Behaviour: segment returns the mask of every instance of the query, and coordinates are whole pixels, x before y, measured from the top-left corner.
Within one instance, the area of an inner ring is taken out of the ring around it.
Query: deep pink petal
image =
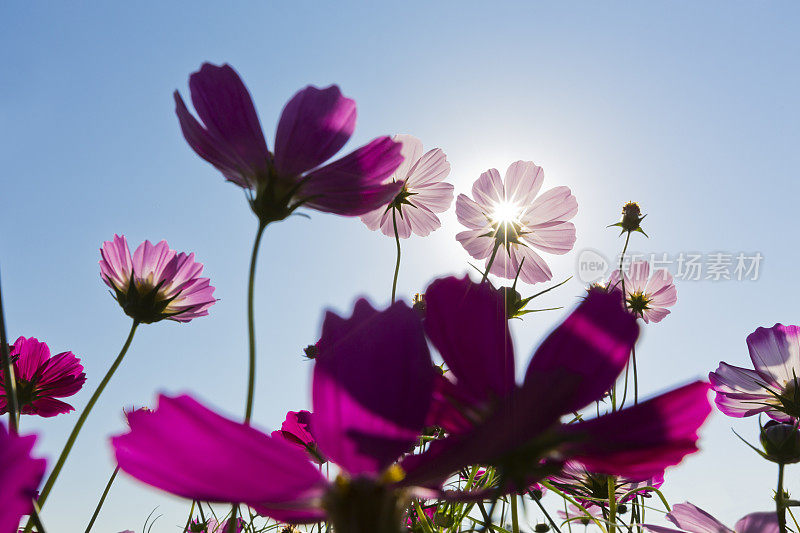
[[[118,465],[123,471],[145,483],[182,497],[213,502],[239,502],[255,505],[273,505],[313,506],[326,486],[326,480],[303,452],[281,439],[273,439],[251,427],[222,417],[187,396],[172,397],[160,396],[158,408],[151,412],[133,412],[128,416],[131,432],[111,438]]]
[[[578,410],[601,397],[611,386],[625,365],[638,334],[638,329],[635,318],[624,310],[620,303],[619,293],[613,292],[592,291],[582,303],[545,340],[536,351],[529,365],[522,388],[522,394],[539,402],[545,402],[557,410],[550,414],[556,418],[563,414]]]
[[[36,439],[33,435],[21,437],[9,433],[6,429],[4,423],[0,423],[0,503],[0,532],[7,533],[16,532],[22,516],[30,512],[32,498],[34,497],[45,471],[46,464],[45,460],[31,458],[31,452]]]
[[[306,182],[301,189],[299,196],[306,200],[305,205],[321,211],[348,216],[358,216],[388,204],[400,190],[402,183],[384,183],[385,178],[391,175],[402,161],[400,153],[401,145],[392,141],[389,137],[381,137],[337,160],[308,174]]]
[[[308,86],[294,95],[284,107],[277,129],[275,147],[275,169],[282,177],[293,177],[318,166],[329,159],[340,150],[349,139],[354,131],[356,120],[356,104],[354,100],[344,97],[338,86],[333,85],[323,89],[312,86]]]
[[[104,242],[100,250],[101,254],[101,259],[99,262],[101,273],[101,277],[106,284],[113,289],[124,290],[127,288],[132,272],[132,260],[125,237],[121,236],[115,234],[113,241],[108,241]]]
[[[314,371],[312,429],[322,453],[350,474],[377,474],[410,449],[424,426],[433,387],[434,372],[418,313],[399,301],[383,312],[376,311],[364,299],[357,301],[351,318],[343,319],[330,312],[326,315]]]
[[[593,471],[637,478],[646,478],[661,472],[667,467],[679,463],[686,455],[697,451],[697,432],[712,410],[707,396],[708,384],[699,381],[674,390],[632,407],[585,422],[565,426],[565,430],[581,440],[570,445],[568,453]]]
[[[434,281],[425,292],[426,309],[425,331],[455,377],[459,387],[481,400],[505,397],[514,387],[514,351],[506,316],[506,306],[502,293],[493,289],[487,284],[474,284],[466,275],[462,278],[448,277]]]

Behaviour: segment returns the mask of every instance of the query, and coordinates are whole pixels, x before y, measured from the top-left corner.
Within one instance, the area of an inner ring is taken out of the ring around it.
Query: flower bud
[[[641,221],[646,217],[641,214],[640,206],[635,202],[628,202],[623,206],[621,221],[620,222],[610,225],[622,228],[622,233],[638,231],[646,235],[640,226]]]
[[[776,463],[783,464],[791,464],[800,462],[800,432],[795,424],[782,423],[771,420],[761,428],[760,440],[765,452],[766,458]]]
[[[318,354],[319,350],[316,344],[312,344],[303,349],[304,355],[307,359],[312,360],[316,358]]]
[[[547,524],[543,523],[540,523],[535,525],[534,531],[537,533],[544,533],[549,532],[550,528]]]

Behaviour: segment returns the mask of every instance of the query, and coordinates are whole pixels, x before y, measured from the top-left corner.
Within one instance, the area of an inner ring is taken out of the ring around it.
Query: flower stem
[[[195,506],[196,502],[197,501],[193,500],[190,509],[189,516],[188,516],[186,525],[185,525],[183,533],[185,533],[189,531],[189,527],[190,527],[193,516]]]
[[[84,533],[89,533],[95,522],[113,483],[117,475],[119,470],[119,465],[114,470],[103,492],[94,512],[86,529]]]
[[[608,533],[615,533],[616,529],[615,523],[616,519],[617,504],[616,499],[616,481],[614,476],[608,476],[608,492],[609,496],[608,499],[609,505],[608,522]]]
[[[8,339],[6,333],[2,300],[2,293],[0,290],[0,362],[2,366],[4,377],[4,387],[9,417],[9,426],[11,434],[17,434],[18,430],[18,409],[16,389],[16,379],[14,373],[14,368],[10,358]]]
[[[481,284],[486,281],[487,278],[492,265],[496,257],[496,255],[501,244],[502,241],[496,240],[492,253],[488,262],[487,263],[485,271],[481,280]]]
[[[392,219],[394,232],[395,236],[396,246],[397,255],[393,281],[391,298],[391,302],[394,303],[396,298],[396,290],[399,271],[401,258],[401,248],[396,219],[396,214],[397,210],[392,207]]]
[[[519,522],[517,504],[517,496],[515,492],[510,495],[511,500],[510,505],[511,510],[512,528],[512,533],[520,533]]]
[[[130,346],[139,322],[134,320],[127,338],[119,354],[103,378],[84,409],[78,419],[55,465],[44,486],[38,499],[39,506],[43,507],[50,492],[73,446],[82,427],[89,415],[92,409],[122,361]],[[31,525],[30,520],[25,531],[29,531]]]
[[[252,414],[254,400],[256,355],[255,336],[254,313],[254,295],[255,273],[258,251],[260,243],[266,224],[259,222],[259,226],[255,238],[251,255],[249,271],[247,311],[249,346],[249,357],[248,388],[245,415],[245,424],[249,424]]]
[[[783,480],[784,476],[784,464],[779,462],[779,468],[777,490],[775,498],[780,533],[786,533],[786,515],[785,517],[786,506],[784,500]]]

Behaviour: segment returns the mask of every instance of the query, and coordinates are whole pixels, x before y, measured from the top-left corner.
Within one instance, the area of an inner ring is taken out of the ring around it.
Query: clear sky
[[[173,110],[172,90],[187,92],[187,77],[204,61],[229,62],[241,73],[254,98],[269,143],[283,103],[303,85],[336,83],[358,103],[359,121],[349,149],[381,134],[410,133],[448,153],[456,192],[467,192],[482,170],[525,158],[545,167],[545,187],[568,185],[579,200],[577,248],[568,256],[548,259],[557,280],[573,275],[578,251],[591,247],[613,257],[623,245],[610,225],[626,200],[638,200],[644,208],[649,239],[636,235],[630,248],[643,252],[760,252],[764,257],[759,281],[678,281],[678,304],[663,322],[646,328],[638,351],[644,395],[703,376],[722,359],[741,366],[748,362],[744,338],[758,326],[799,322],[797,272],[800,249],[793,238],[798,198],[800,76],[797,5],[787,2],[406,2],[400,3],[284,2],[5,3],[0,10],[0,185],[0,259],[9,335],[37,336],[55,351],[73,350],[85,364],[88,384],[71,402],[81,409],[123,343],[129,324],[98,277],[98,247],[118,232],[132,241],[167,239],[173,248],[195,252],[218,291],[211,315],[184,326],[170,322],[141,327],[126,360],[90,418],[44,511],[45,523],[58,533],[82,531],[113,467],[107,436],[123,431],[122,407],[151,404],[157,391],[191,391],[234,417],[243,416],[246,366],[245,290],[248,256],[256,224],[241,192],[193,153],[182,139]],[[286,411],[309,407],[310,364],[301,359],[302,347],[316,340],[324,308],[346,311],[359,294],[386,305],[390,294],[395,243],[356,220],[311,213],[311,220],[295,217],[267,229],[259,264],[256,307],[259,353],[255,423],[266,430],[277,428]],[[756,420],[737,422],[716,413],[703,432],[703,452],[668,473],[666,491],[673,503],[689,499],[731,524],[742,514],[770,508],[776,471],[736,439],[730,427],[755,442]],[[454,238],[460,228],[451,209],[433,236],[406,240],[398,292],[407,298],[436,276],[466,271],[468,257]],[[95,531],[140,530],[146,516],[158,505],[156,531],[179,531],[188,510],[187,504],[121,477],[112,490]],[[520,368],[564,311],[531,315],[513,325]],[[77,416],[73,413],[46,420],[24,417],[21,428],[42,433],[37,451],[53,459]],[[573,305],[583,286],[576,279],[541,300],[544,306]],[[788,468],[788,487],[800,492],[800,468]]]

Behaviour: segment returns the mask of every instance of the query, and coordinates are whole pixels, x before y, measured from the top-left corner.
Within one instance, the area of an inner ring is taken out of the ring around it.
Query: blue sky
[[[0,163],[3,167],[0,252],[9,335],[37,336],[55,351],[72,350],[84,361],[89,382],[73,403],[81,409],[123,342],[129,326],[97,275],[98,247],[118,232],[134,241],[167,239],[173,248],[195,252],[218,291],[210,316],[185,325],[162,323],[140,328],[128,357],[88,422],[43,514],[60,531],[82,531],[113,466],[106,436],[123,431],[122,407],[152,403],[156,391],[191,391],[236,418],[243,412],[246,363],[245,290],[248,255],[256,225],[241,192],[191,151],[180,135],[171,95],[203,61],[229,62],[240,72],[253,95],[269,143],[283,103],[303,85],[337,83],[358,102],[359,121],[348,150],[380,134],[411,133],[448,153],[456,192],[467,192],[481,171],[525,158],[545,167],[545,187],[568,185],[579,199],[575,252],[549,261],[557,280],[574,274],[577,251],[591,247],[613,257],[623,244],[606,225],[615,221],[623,202],[636,199],[644,206],[649,240],[637,234],[630,248],[644,252],[759,252],[765,257],[758,282],[678,282],[679,303],[662,323],[646,328],[638,351],[642,390],[649,394],[706,374],[722,359],[741,366],[748,361],[744,338],[758,326],[798,322],[796,272],[800,251],[791,237],[796,212],[800,89],[796,5],[786,2],[699,2],[557,2],[253,3],[18,3],[0,8],[5,28],[0,34]],[[266,230],[257,280],[258,374],[255,420],[261,428],[275,429],[286,411],[309,407],[310,364],[301,360],[302,347],[316,340],[324,308],[346,312],[359,294],[383,305],[390,297],[394,242],[357,221],[312,212],[310,220],[295,217]],[[666,493],[674,503],[689,499],[732,524],[742,513],[769,508],[776,472],[732,436],[731,427],[755,441],[755,420],[734,421],[716,413],[703,432],[703,452],[668,473]],[[460,228],[451,210],[433,236],[405,241],[399,291],[404,297],[419,291],[435,276],[466,271],[468,258],[453,237]],[[158,531],[177,531],[188,510],[186,503],[120,478],[96,526],[96,531],[140,530],[145,517],[158,505]],[[520,367],[565,311],[532,315],[513,326]],[[39,452],[54,458],[77,415],[45,420],[23,418],[23,431],[41,432]],[[542,299],[543,305],[573,305],[583,288],[575,280]],[[788,468],[789,487],[800,491],[799,470]]]

